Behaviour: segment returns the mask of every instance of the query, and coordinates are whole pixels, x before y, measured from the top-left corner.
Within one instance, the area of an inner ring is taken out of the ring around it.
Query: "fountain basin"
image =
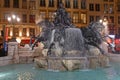
[[[48,57],[40,58],[42,57],[36,58],[35,59],[35,63],[37,67],[47,69],[57,70],[64,71],[70,71],[78,69],[94,69],[102,67],[108,67],[109,61],[108,57],[101,55],[100,56],[96,56],[82,57]]]

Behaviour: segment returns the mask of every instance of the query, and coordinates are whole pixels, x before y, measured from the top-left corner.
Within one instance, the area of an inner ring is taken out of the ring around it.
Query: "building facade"
[[[12,35],[13,37],[13,33],[15,36],[16,37],[18,37],[24,40],[29,40],[30,38],[30,36],[32,36],[40,32],[39,29],[39,27],[36,27],[35,21],[36,15],[38,11],[38,9],[36,9],[36,3],[38,2],[31,0],[32,1],[26,0],[1,0],[0,7],[0,29],[2,32],[5,26],[4,35],[6,35],[7,38],[8,36],[8,40],[11,39]],[[14,20],[10,21],[9,23],[8,18],[8,17],[13,15],[13,14],[20,18],[20,22],[18,22]],[[14,28],[14,32],[13,31],[13,26]],[[6,34],[7,32],[7,36]]]
[[[7,36],[9,40],[13,35],[13,25],[15,30],[14,33],[16,37],[19,37],[24,40],[29,39],[30,39],[30,36],[36,35],[40,33],[41,29],[35,24],[36,19],[40,17],[42,19],[47,18],[51,21],[53,21],[55,12],[60,2],[63,2],[65,8],[71,17],[72,19],[73,24],[74,24],[78,27],[84,27],[88,25],[91,21],[98,21],[101,19],[102,19],[106,18],[109,24],[108,26],[111,34],[118,34],[120,31],[120,13],[119,15],[120,9],[120,0],[83,0],[1,0],[0,7],[0,30],[2,31],[5,25],[5,28],[7,28],[8,35]],[[12,15],[13,14],[21,18],[20,22],[8,22],[7,18]]]

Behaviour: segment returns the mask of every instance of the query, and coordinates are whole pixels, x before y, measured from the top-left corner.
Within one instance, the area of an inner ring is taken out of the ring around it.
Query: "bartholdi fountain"
[[[38,35],[35,41],[32,45],[32,49],[34,49],[34,45],[38,42],[42,42],[44,45],[44,50],[43,48],[42,53],[43,55],[38,58],[35,58],[35,63],[37,66],[37,67],[46,69],[51,70],[58,70],[63,71],[81,69],[92,69],[102,67],[107,67],[109,63],[109,59],[103,54],[106,54],[107,51],[104,50],[101,46],[101,45],[104,41],[102,37],[102,36],[104,32],[104,27],[101,23],[97,22],[93,22],[88,25],[87,27],[83,28],[75,28],[77,27],[73,25],[71,19],[69,15],[64,8],[62,3],[60,3],[58,8],[56,11],[55,18],[53,22],[50,22],[50,21],[46,19],[42,21],[38,22],[38,26],[39,24],[42,28],[42,31],[40,35]]]

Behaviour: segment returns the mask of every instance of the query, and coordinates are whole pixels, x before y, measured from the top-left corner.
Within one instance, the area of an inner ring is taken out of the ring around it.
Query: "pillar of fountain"
[[[8,42],[8,56],[12,56],[13,58],[14,63],[19,63],[18,48],[18,42]]]

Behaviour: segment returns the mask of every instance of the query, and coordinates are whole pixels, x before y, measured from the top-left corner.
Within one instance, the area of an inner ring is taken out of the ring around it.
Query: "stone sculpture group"
[[[103,49],[102,49],[100,45],[104,42],[104,39],[102,37],[104,33],[103,31],[104,29],[104,25],[98,22],[94,22],[90,23],[87,27],[83,28],[75,28],[77,27],[72,24],[72,21],[69,15],[64,8],[62,3],[60,3],[58,8],[56,11],[56,13],[55,18],[53,22],[51,22],[47,19],[44,20],[38,23],[42,28],[42,31],[40,35],[38,35],[35,41],[32,45],[32,50],[34,47],[34,46],[37,42],[41,42],[44,44],[44,48],[42,52],[43,56],[35,59],[35,62],[38,67],[43,68],[55,70],[68,70],[81,69],[90,68],[105,67],[108,65],[109,61],[108,57],[104,56],[105,52],[108,52]]]

